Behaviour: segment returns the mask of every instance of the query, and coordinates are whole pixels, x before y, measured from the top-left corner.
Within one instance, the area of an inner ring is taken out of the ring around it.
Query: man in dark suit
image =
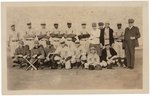
[[[109,23],[105,23],[105,27],[101,30],[100,37],[100,42],[104,48],[106,44],[109,44],[111,47],[114,42],[113,31],[109,26],[110,24]]]
[[[135,53],[135,47],[138,47],[139,46],[138,39],[139,37],[140,39],[140,35],[139,28],[135,26],[134,25],[134,19],[129,19],[128,21],[129,25],[130,26],[125,29],[124,40],[124,44],[123,44],[125,48],[125,52],[127,61],[127,67],[131,69],[135,68],[134,67],[134,63],[135,55],[134,57]]]

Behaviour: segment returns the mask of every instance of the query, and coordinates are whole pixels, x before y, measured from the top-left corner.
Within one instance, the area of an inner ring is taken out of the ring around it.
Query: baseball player
[[[80,35],[78,35],[78,37],[82,46],[84,47],[87,52],[89,49],[89,44],[88,40],[90,36],[90,35],[86,27],[86,23],[82,23],[84,24],[80,24],[82,25],[82,29],[81,30]]]
[[[116,64],[116,63],[118,60],[117,61],[118,57],[116,52],[112,47],[111,48],[109,44],[106,44],[104,49],[102,50],[101,61],[103,62],[107,62],[107,69],[112,69],[113,65]]]
[[[27,45],[25,46],[24,47],[24,42],[23,41],[19,41],[18,43],[19,45],[17,49],[15,50],[14,57],[12,60],[13,62],[19,64],[20,68],[21,68],[24,66],[22,65],[26,63],[25,59],[23,59],[23,57],[29,59],[30,59],[30,51]],[[15,65],[12,66],[15,67]]]
[[[60,55],[60,56],[57,60],[58,62],[57,61],[58,66],[65,67],[66,69],[70,69],[71,67],[70,61],[71,59],[71,54],[72,54],[69,48],[65,43],[65,41],[61,40],[60,44],[62,44],[58,47],[57,48],[55,52],[55,53]],[[54,58],[55,59],[56,61],[56,58]]]
[[[34,41],[36,37],[36,33],[34,29],[32,27],[31,21],[30,23],[27,23],[28,28],[23,37],[24,37],[25,44],[30,46],[30,49],[33,48],[34,44]]]
[[[121,28],[122,26],[121,22],[120,24],[119,22],[117,25],[117,28],[115,32],[114,33],[114,38],[115,40],[114,47],[113,47],[116,51],[117,52],[120,65],[120,67],[125,67],[125,62],[124,64],[125,58],[125,52],[123,48],[124,32],[125,31]]]
[[[34,46],[31,50],[31,58],[30,62],[33,63],[37,58],[37,63],[36,61],[35,65],[37,68],[41,67],[42,68],[43,67],[43,63],[45,58],[45,54],[44,49],[40,46],[38,41],[36,39],[34,42]],[[31,70],[32,70],[32,69],[31,68]]]
[[[59,27],[58,23],[55,23],[54,26],[53,30],[51,31],[50,35],[52,38],[52,43],[56,49],[58,46],[59,46],[61,38],[63,37],[63,34],[59,28]]]
[[[90,34],[89,43],[90,43],[89,47],[93,47],[97,49],[96,50],[99,56],[101,56],[101,52],[100,39],[99,40],[100,36],[100,31],[97,27],[96,23],[92,23],[92,29]]]
[[[73,40],[75,37],[76,36],[74,30],[72,28],[72,23],[67,23],[67,29],[65,30],[65,34],[66,42],[69,48],[72,48],[73,44],[74,46]]]
[[[97,65],[101,66],[100,65],[100,60],[99,55],[98,55],[95,47],[90,47],[90,51],[87,56],[87,63],[85,63],[85,68],[89,68],[90,70],[94,70]]]
[[[45,48],[46,46],[46,42],[45,44],[46,40],[49,40],[49,30],[46,29],[46,24],[45,23],[41,23],[41,28],[38,33],[37,36],[40,44],[44,46]]]
[[[9,36],[8,45],[10,48],[10,55],[12,58],[15,52],[15,50],[17,47],[19,39],[20,39],[19,34],[16,30],[16,29],[15,25],[11,25],[11,31]]]

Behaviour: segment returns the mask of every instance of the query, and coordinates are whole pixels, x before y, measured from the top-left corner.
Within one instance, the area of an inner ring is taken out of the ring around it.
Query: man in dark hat
[[[129,27],[128,26],[125,30],[124,39],[124,43],[123,41],[125,49],[125,53],[127,61],[127,66],[129,69],[133,69],[134,68],[135,54],[135,47],[138,47],[139,46],[138,39],[139,37],[140,39],[141,34],[140,36],[139,28],[135,26],[134,25],[134,19],[128,19]]]

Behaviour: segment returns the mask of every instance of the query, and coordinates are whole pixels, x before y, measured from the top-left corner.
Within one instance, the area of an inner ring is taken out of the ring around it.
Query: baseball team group
[[[11,31],[9,35],[8,44],[9,51],[12,61],[12,67],[26,68],[26,70],[37,70],[46,68],[55,69],[74,69],[82,68],[80,69],[98,70],[102,70],[103,68],[110,69],[114,68],[115,67],[121,67],[130,69],[134,69],[135,53],[135,47],[139,47],[138,39],[140,36],[139,28],[136,26],[134,26],[134,19],[128,19],[128,25],[124,30],[122,27],[122,23],[117,23],[116,26],[116,30],[114,30],[110,27],[110,23],[108,22],[102,23],[104,22],[94,23],[94,21],[91,25],[91,30],[88,30],[87,25],[86,23],[82,23],[80,32],[77,32],[74,30],[71,22],[67,22],[66,24],[67,28],[63,30],[60,30],[59,25],[58,23],[54,23],[53,29],[49,30],[46,23],[41,23],[41,28],[38,29],[40,30],[35,31],[33,27],[31,22],[27,22],[27,30],[22,34],[16,31],[17,27],[14,23],[10,27]]]

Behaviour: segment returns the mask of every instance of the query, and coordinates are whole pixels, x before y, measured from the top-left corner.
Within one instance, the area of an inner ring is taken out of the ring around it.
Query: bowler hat
[[[73,23],[68,22],[67,25],[71,25]]]
[[[12,25],[10,26],[13,27],[16,25],[14,24]]]
[[[86,23],[82,23],[81,25],[86,25]]]
[[[27,25],[31,25],[31,22],[30,22],[28,23],[27,24]]]

